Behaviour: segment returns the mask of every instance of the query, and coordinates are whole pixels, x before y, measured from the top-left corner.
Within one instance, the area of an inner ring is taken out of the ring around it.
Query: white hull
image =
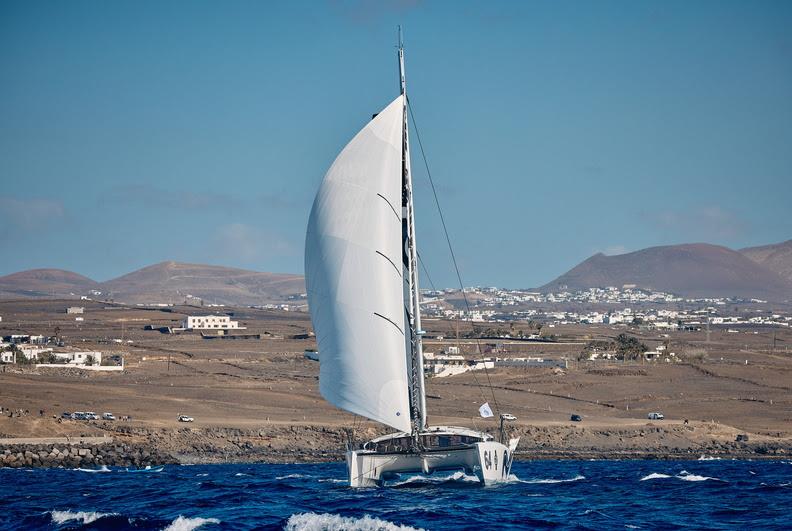
[[[468,474],[477,476],[483,485],[489,485],[507,480],[510,472],[514,451],[520,439],[511,439],[508,447],[498,442],[490,441],[478,442],[463,448],[445,449],[433,449],[418,453],[380,453],[370,450],[351,450],[346,453],[350,487],[370,487],[382,485],[385,481],[403,473],[428,475],[435,472],[454,471],[463,471]]]

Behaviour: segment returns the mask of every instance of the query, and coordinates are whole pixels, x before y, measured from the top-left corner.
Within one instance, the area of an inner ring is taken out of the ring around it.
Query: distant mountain
[[[792,239],[781,243],[740,249],[739,252],[746,256],[755,262],[778,274],[788,280],[792,282]]]
[[[218,266],[179,263],[170,261],[146,267],[109,281],[99,283],[73,272],[54,269],[41,269],[18,272],[0,278],[0,298],[7,299],[14,298],[88,295],[91,290],[98,290],[102,292],[97,298],[111,298],[117,302],[134,303],[182,303],[190,297],[202,299],[206,303],[238,305],[255,305],[285,301],[290,296],[305,292],[302,275],[266,273]]]
[[[266,273],[219,266],[180,263],[170,261],[149,266],[101,284],[102,294],[115,300],[133,303],[156,302],[184,302],[188,296],[197,297],[209,303],[244,305],[254,305],[284,301],[291,295],[297,295],[305,291],[302,275]]]
[[[558,290],[562,285],[572,289],[586,289],[591,287],[620,286],[634,284],[641,288],[663,291],[690,297],[725,297],[732,296],[773,300],[787,300],[792,298],[792,282],[736,251],[720,246],[698,243],[655,247],[621,255],[609,256],[599,253],[589,258],[558,278],[542,287],[543,291]]]
[[[19,272],[0,277],[0,298],[41,297],[64,296],[86,294],[89,290],[97,288],[98,283],[91,279],[73,272],[57,269],[35,269]]]

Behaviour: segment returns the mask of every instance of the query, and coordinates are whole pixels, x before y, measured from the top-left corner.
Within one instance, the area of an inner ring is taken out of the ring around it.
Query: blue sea
[[[754,461],[702,460],[698,461],[555,461],[515,462],[510,483],[484,488],[472,477],[459,473],[429,478],[405,477],[386,488],[352,490],[345,486],[345,467],[342,463],[279,465],[218,465],[166,466],[161,472],[131,473],[119,468],[96,471],[53,469],[0,469],[0,529],[157,529],[178,530],[247,529],[330,530],[459,529],[791,529],[792,521],[792,461]]]

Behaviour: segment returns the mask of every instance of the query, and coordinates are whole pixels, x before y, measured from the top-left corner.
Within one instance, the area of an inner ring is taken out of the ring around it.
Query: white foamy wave
[[[703,455],[703,454],[697,459],[700,461],[705,461],[722,460],[722,458],[720,457]]]
[[[96,473],[113,472],[105,465],[103,465],[99,468],[92,469],[82,468],[78,468],[72,470],[91,473]]]
[[[458,482],[474,482],[478,483],[479,481],[477,476],[469,476],[462,472],[456,472],[449,476],[427,476],[417,475],[408,477],[404,480],[395,483],[392,485],[397,486],[414,483],[435,483]]]
[[[279,476],[275,478],[276,480],[291,479],[305,479],[310,478],[313,476],[302,474],[294,473],[292,474],[285,475],[283,476]]]
[[[220,520],[213,518],[202,518],[200,517],[190,518],[179,515],[169,526],[163,529],[163,531],[190,531],[207,524],[219,524]]]
[[[347,480],[341,479],[328,478],[326,479],[319,479],[319,482],[340,483],[347,483]]]
[[[560,479],[551,478],[543,479],[521,480],[517,479],[520,482],[528,484],[554,484],[561,483],[574,482],[586,479],[584,475],[578,475],[572,478]]]
[[[335,514],[300,513],[292,515],[288,520],[284,528],[288,531],[420,531],[415,528],[396,524],[366,515],[361,518],[345,517]]]
[[[118,513],[106,513],[83,511],[73,511],[67,510],[65,511],[50,511],[51,518],[54,523],[59,525],[73,520],[82,521],[83,524],[89,524],[103,517],[116,515]]]
[[[247,476],[250,474],[243,473],[239,472],[241,473],[236,473],[235,476],[238,477]]]
[[[721,481],[720,479],[712,477],[696,475],[683,470],[680,474],[675,477],[685,481],[704,481],[708,480]]]
[[[666,474],[658,473],[652,473],[648,475],[643,477],[640,481],[643,481],[657,479],[662,479],[671,478],[672,476]]]

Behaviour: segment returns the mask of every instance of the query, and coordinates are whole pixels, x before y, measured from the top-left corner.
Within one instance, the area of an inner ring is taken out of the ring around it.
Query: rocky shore
[[[0,466],[14,468],[28,468],[33,467],[54,468],[58,467],[73,468],[94,468],[102,466],[117,466],[138,467],[161,464],[178,464],[177,460],[172,457],[144,444],[118,444],[108,443],[96,445],[38,444],[5,445],[0,448]]]
[[[350,432],[339,427],[297,425],[291,426],[280,425],[257,429],[213,427],[172,429],[127,426],[107,424],[105,428],[108,442],[101,444],[0,444],[0,467],[55,467],[86,468],[102,466],[136,466],[184,463],[226,463],[255,462],[268,463],[342,461]],[[735,434],[718,425],[704,424],[696,426],[670,425],[621,428],[601,428],[581,426],[515,426],[508,435],[522,438],[516,456],[520,459],[681,459],[718,458],[788,458],[792,453],[792,442],[788,438],[756,437],[749,441],[736,440]],[[370,427],[356,430],[355,437],[358,441],[371,439],[383,433],[380,429]]]

